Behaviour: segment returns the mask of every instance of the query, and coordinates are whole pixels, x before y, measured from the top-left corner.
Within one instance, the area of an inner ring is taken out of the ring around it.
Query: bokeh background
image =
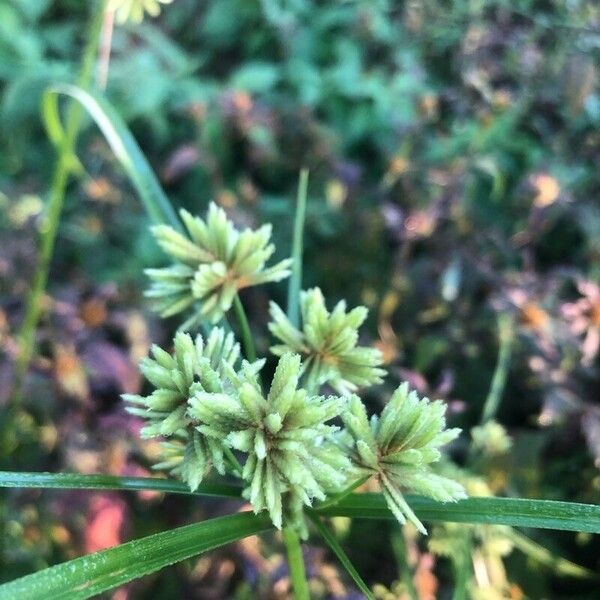
[[[363,341],[382,348],[390,374],[387,383],[369,394],[374,411],[402,379],[422,394],[447,400],[450,424],[466,431],[451,453],[457,466],[470,465],[469,486],[482,493],[598,503],[600,496],[600,87],[600,5],[586,0],[329,0],[174,0],[157,19],[114,28],[105,93],[132,130],[174,204],[200,214],[214,198],[240,226],[272,221],[279,257],[289,253],[295,191],[300,167],[310,168],[304,286],[320,285],[331,304],[342,298],[371,309]],[[69,187],[18,430],[3,469],[146,475],[157,445],[138,439],[139,422],[125,413],[119,394],[141,390],[137,364],[153,342],[168,345],[177,322],[159,320],[145,305],[143,268],[166,261],[148,233],[148,219],[100,132],[87,122],[77,145],[84,171]],[[10,394],[17,333],[35,265],[39,230],[55,158],[40,119],[41,92],[51,83],[76,79],[91,5],[77,0],[0,0],[0,406]],[[4,581],[56,562],[173,526],[236,510],[240,505],[150,494],[5,492],[6,525],[0,579]],[[338,519],[335,528],[359,570],[382,598],[452,598],[454,583],[453,548],[460,547],[465,528],[438,528],[428,540],[384,524]],[[275,537],[249,540],[157,574],[108,595],[115,598],[287,598],[289,590],[286,567]],[[470,593],[477,598],[597,598],[597,581],[561,575],[561,568],[544,566],[502,530],[475,530]],[[528,537],[551,554],[598,572],[600,547],[597,537],[530,530]],[[315,598],[361,598],[317,540],[306,547]],[[498,418],[511,439],[487,430],[475,463],[469,450],[471,429],[479,423],[502,345],[507,352]],[[260,354],[268,352],[267,304],[270,297],[282,301],[286,285],[255,289],[244,295]]]

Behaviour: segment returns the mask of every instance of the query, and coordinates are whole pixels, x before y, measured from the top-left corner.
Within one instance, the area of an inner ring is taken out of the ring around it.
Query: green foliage
[[[317,389],[324,384],[328,384],[341,394],[383,382],[385,371],[381,369],[382,359],[380,351],[374,348],[357,346],[358,340],[358,329],[367,317],[367,308],[357,307],[346,313],[346,301],[340,301],[331,313],[327,311],[323,294],[319,288],[300,292],[300,302],[302,321],[302,330],[296,329],[276,303],[271,302],[270,307],[271,322],[268,330],[283,343],[271,347],[271,352],[279,356],[287,352],[298,352],[302,357],[302,369],[308,389]]]
[[[290,259],[286,259],[269,268],[264,267],[276,248],[269,242],[271,235],[271,225],[265,225],[255,231],[248,229],[237,231],[222,209],[211,203],[209,207],[206,222],[184,210],[180,213],[188,235],[183,235],[168,225],[160,225],[153,228],[153,233],[162,249],[175,261],[175,265],[160,269],[147,269],[146,273],[152,281],[152,286],[145,294],[153,300],[154,308],[164,317],[177,314],[195,304],[194,315],[184,324],[183,329],[198,324],[202,318],[214,323],[219,321],[231,307],[235,297],[240,289],[273,281],[279,281],[289,276]]]
[[[238,363],[239,348],[224,331],[212,330],[199,342],[178,333],[172,356],[161,350],[142,364],[151,389],[130,403],[152,441],[129,446],[133,469],[152,464],[188,482],[38,474],[36,486],[216,493],[238,498],[241,488],[206,479],[211,466],[230,477],[243,474],[232,451],[245,460],[246,497],[271,515],[247,515],[252,521],[292,523],[305,534],[302,514],[439,522],[430,547],[454,561],[456,595],[564,596],[554,577],[586,571],[557,557],[560,551],[597,567],[597,538],[547,535],[539,548],[498,524],[600,532],[598,508],[587,504],[503,498],[472,498],[447,504],[402,494],[410,489],[451,499],[463,474],[438,460],[447,431],[441,406],[396,390],[380,417],[367,418],[387,389],[368,389],[383,379],[382,354],[369,346],[364,307],[348,311],[342,302],[329,313],[324,299],[345,297],[350,305],[368,305],[392,379],[398,375],[423,395],[447,400],[451,419],[471,433],[455,444],[484,486],[466,486],[471,495],[504,494],[594,502],[597,496],[598,421],[591,392],[597,377],[597,262],[600,214],[596,205],[599,108],[597,9],[584,2],[409,3],[212,0],[177,0],[156,21],[136,22],[158,12],[160,0],[109,0],[117,21],[137,25],[114,28],[110,57],[103,53],[99,67],[108,69],[107,97],[60,85],[44,97],[44,120],[61,125],[56,91],[75,97],[97,122],[148,212],[141,216],[92,127],[82,135],[66,202],[39,339],[40,366],[52,361],[58,384],[63,378],[45,346],[53,344],[53,321],[62,344],[75,328],[51,308],[73,286],[117,280],[129,302],[143,267],[159,264],[145,222],[161,223],[157,237],[174,264],[152,271],[151,300],[162,316],[190,314],[184,329],[217,323],[234,302],[246,358],[254,340],[237,293],[255,276],[255,283],[286,277],[289,263],[266,267],[272,242],[288,252],[290,199],[300,167],[311,168],[311,196],[306,211],[305,262],[300,264],[302,237],[294,235],[294,269],[304,268],[306,282],[322,286],[302,293],[309,307],[298,325],[299,293],[289,294],[287,316],[272,302],[270,328],[278,341],[273,353],[286,357],[286,381],[323,420],[305,429],[319,434],[291,447],[284,435],[304,437],[287,412],[278,431],[283,395],[262,393],[257,364]],[[18,221],[9,199],[43,192],[54,150],[40,127],[39,104],[47,84],[75,79],[89,7],[103,2],[11,0],[0,4],[0,180],[1,236]],[[77,406],[57,393],[41,397],[34,388],[20,418],[32,439],[44,440],[34,453],[16,452],[11,468],[70,468],[71,447],[44,455],[54,424],[62,433],[63,415],[77,413],[78,423],[98,423],[116,413],[95,396]],[[29,544],[39,534],[31,522],[9,511],[28,499],[17,495],[9,501],[8,537],[9,577],[80,550],[49,543]],[[60,597],[60,579],[72,566],[79,572],[67,594],[92,592],[97,577],[110,586],[150,572],[149,563],[115,553],[102,574],[85,561],[48,571],[37,581]],[[234,222],[273,222],[273,231],[237,231],[221,213],[211,228],[227,250],[223,256],[197,259],[207,246],[196,241],[190,227],[211,226],[197,217],[210,198],[227,208]],[[21,315],[17,296],[0,280],[0,334],[10,365],[14,344],[10,334]],[[226,259],[230,241],[248,233],[257,269],[239,274]],[[19,294],[29,283],[4,243],[0,251],[0,275]],[[316,462],[325,448],[340,459],[336,482],[300,462],[308,448]],[[196,539],[181,538],[164,560],[157,545],[152,570],[200,550]],[[257,289],[247,295],[254,334],[264,322],[267,293]],[[317,527],[359,588],[364,586],[333,532]],[[514,556],[502,562],[510,543],[553,569],[541,575]],[[365,475],[378,478],[385,496],[351,493]],[[185,231],[158,184],[159,177],[176,203],[189,208]],[[348,424],[340,433],[320,410],[330,401]],[[291,534],[292,578],[296,587],[303,553]],[[509,350],[495,325],[498,312],[513,324]],[[475,590],[472,566],[486,569],[493,586]],[[364,572],[366,582],[395,567],[387,555],[374,570]],[[224,413],[242,402],[242,387],[253,416],[238,409],[227,424]],[[149,322],[150,335],[170,335],[170,323]],[[159,509],[143,505],[144,521],[165,520]],[[353,527],[344,542],[351,550],[364,542]],[[113,317],[92,335],[115,337]],[[283,469],[269,467],[270,451],[276,446]],[[332,386],[343,398],[321,398],[321,386]],[[393,441],[379,439],[387,413]],[[192,414],[192,403],[204,406],[207,422]],[[49,127],[52,145],[60,148],[64,138]],[[434,436],[423,442],[414,417]],[[29,485],[27,478],[12,474],[8,485]],[[410,553],[418,556],[426,541],[416,538]],[[361,574],[370,552],[355,557]],[[145,159],[127,128],[131,127],[149,159]],[[376,545],[384,541],[384,529],[373,530]],[[300,270],[289,289],[301,290]],[[256,346],[263,352],[267,341],[259,333]],[[216,523],[213,540],[227,537]],[[96,435],[82,425],[81,439]],[[31,232],[43,225],[33,214]],[[206,351],[214,334],[216,353]],[[347,397],[359,388],[363,398]]]
[[[455,501],[467,496],[464,487],[451,479],[435,474],[429,465],[441,459],[440,447],[455,439],[460,433],[459,429],[445,429],[445,416],[446,407],[441,401],[431,402],[427,398],[419,399],[415,391],[409,393],[408,384],[404,383],[396,390],[383,410],[380,417],[374,416],[369,421],[364,405],[356,395],[351,398],[348,409],[341,415],[347,429],[341,443],[349,444],[354,464],[365,473],[376,475],[389,507],[400,523],[405,523],[407,518],[423,533],[427,533],[424,527],[405,500],[400,490],[407,489],[442,502]]]

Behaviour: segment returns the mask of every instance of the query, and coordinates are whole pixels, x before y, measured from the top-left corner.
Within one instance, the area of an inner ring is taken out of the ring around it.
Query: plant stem
[[[101,35],[101,42],[99,50],[99,57],[97,71],[97,85],[100,90],[105,90],[108,82],[108,78],[112,40],[113,35],[115,14],[114,10],[106,10],[104,13]]]
[[[307,190],[309,173],[308,169],[302,169],[300,174],[297,197],[292,246],[292,271],[288,287],[287,312],[287,316],[293,326],[297,327],[299,322],[299,300],[302,278],[302,267],[303,239],[306,207],[307,201]]]
[[[72,102],[68,107],[66,130],[65,136],[60,146],[58,159],[52,179],[46,215],[41,230],[39,260],[28,297],[24,319],[17,337],[19,341],[19,351],[16,361],[12,394],[8,404],[9,412],[13,414],[21,402],[23,381],[34,352],[35,335],[42,308],[42,298],[47,285],[48,275],[68,183],[73,165],[72,159],[83,113],[78,103]],[[86,89],[92,85],[93,73],[99,45],[105,5],[105,0],[101,0],[91,20],[78,81],[79,86]]]
[[[245,310],[239,297],[236,293],[234,300],[234,308],[237,320],[240,327],[240,331],[246,359],[250,362],[254,362],[257,358],[254,343]]]
[[[303,556],[299,537],[296,531],[290,527],[285,527],[282,532],[288,560],[291,581],[295,600],[310,600],[309,590],[307,581]]]
[[[501,315],[498,320],[498,336],[500,345],[497,362],[493,376],[491,386],[482,411],[481,423],[483,424],[495,417],[499,407],[500,401],[506,385],[514,339],[514,322],[512,316],[506,315]]]
[[[315,528],[336,556],[341,564],[352,578],[360,590],[368,600],[375,600],[374,596],[356,569],[334,534],[323,524],[318,516],[312,513],[308,514]]]
[[[471,577],[471,565],[472,541],[469,533],[464,538],[464,545],[459,552],[458,556],[454,557],[453,561],[455,573],[455,587],[452,600],[466,600],[468,597],[468,590]]]
[[[371,477],[371,475],[367,475],[357,480],[350,485],[341,492],[335,495],[329,499],[317,505],[314,509],[320,509],[327,508],[333,506],[339,502],[350,494],[356,489],[368,481]]]
[[[412,571],[408,559],[408,555],[404,533],[404,527],[402,530],[394,532],[391,537],[391,544],[401,576],[401,580],[406,588],[408,596],[412,600],[418,600],[418,594],[414,584]]]

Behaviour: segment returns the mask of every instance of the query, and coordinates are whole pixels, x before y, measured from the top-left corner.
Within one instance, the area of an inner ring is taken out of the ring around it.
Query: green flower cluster
[[[127,411],[144,419],[145,424],[140,433],[142,438],[163,437],[170,439],[162,443],[162,460],[153,468],[166,470],[181,477],[194,491],[213,465],[221,474],[225,474],[225,467],[222,444],[200,433],[188,412],[190,398],[199,392],[223,392],[223,375],[226,368],[232,369],[241,352],[231,333],[226,335],[223,329],[214,328],[206,341],[199,335],[194,341],[189,334],[179,333],[175,336],[173,356],[154,344],[151,351],[154,358],[144,358],[140,365],[141,372],[155,389],[147,396],[126,394],[122,397],[132,406],[127,406]],[[261,363],[251,369],[245,364],[245,370],[257,370]]]
[[[267,509],[275,526],[281,529],[285,505],[288,510],[288,521],[305,531],[302,513],[303,505],[311,506],[313,499],[325,500],[328,491],[340,489],[347,479],[350,462],[339,447],[332,443],[331,436],[338,428],[326,424],[341,413],[346,402],[341,398],[314,396],[297,387],[300,374],[300,359],[298,355],[286,354],[280,359],[267,396],[263,395],[256,375],[247,371],[239,374],[229,369],[230,394],[197,392],[190,402],[190,414],[202,425],[197,428],[206,437],[248,454],[242,475],[247,484],[244,494],[256,511]]]
[[[381,368],[382,360],[381,352],[374,348],[358,346],[358,329],[366,319],[368,310],[360,305],[347,313],[345,301],[339,301],[330,314],[327,310],[322,292],[318,287],[301,293],[300,301],[303,326],[301,331],[293,326],[279,306],[271,301],[270,312],[272,320],[269,326],[271,333],[283,343],[271,347],[271,351],[279,356],[287,352],[298,352],[303,358],[302,368],[308,389],[316,389],[323,384],[329,384],[339,393],[347,393],[362,387],[381,383],[386,372]]]
[[[170,4],[174,0],[108,0],[107,10],[115,12],[117,21],[122,24],[128,21],[140,23],[143,19],[146,12],[153,17],[158,16],[160,12],[160,4]]]
[[[364,405],[356,395],[351,398],[348,409],[341,415],[346,428],[341,437],[341,442],[348,450],[356,467],[363,473],[376,475],[389,507],[400,523],[405,523],[407,518],[423,533],[427,532],[406,502],[400,490],[403,488],[443,502],[454,501],[466,497],[464,487],[453,480],[434,473],[429,465],[441,459],[440,447],[455,439],[460,434],[460,429],[445,429],[445,405],[440,401],[431,402],[426,398],[421,400],[414,391],[409,393],[408,383],[404,383],[395,391],[379,417],[374,415],[369,421]]]
[[[286,259],[269,268],[264,267],[276,248],[270,242],[272,225],[264,225],[255,231],[250,229],[238,231],[222,209],[212,202],[209,207],[206,221],[182,209],[180,214],[186,229],[187,236],[166,225],[155,226],[152,231],[162,249],[174,260],[174,264],[166,268],[145,270],[152,283],[145,295],[151,299],[154,309],[164,317],[172,316],[196,305],[196,312],[181,328],[186,329],[204,320],[217,323],[231,307],[234,299],[240,289],[265,283],[279,281],[289,276],[291,260]]]
[[[302,328],[295,327],[275,302],[270,304],[270,330],[280,343],[270,349],[280,357],[268,393],[264,394],[259,375],[265,360],[252,363],[240,360],[240,349],[232,334],[215,327],[207,339],[180,332],[175,337],[173,355],[155,346],[151,357],[141,363],[141,371],[155,389],[148,395],[127,395],[128,411],[144,419],[142,437],[162,437],[162,456],[154,468],[163,469],[185,480],[193,491],[214,466],[219,474],[231,473],[244,480],[243,494],[257,512],[266,510],[277,529],[291,524],[306,538],[305,507],[356,486],[361,476],[376,477],[389,506],[400,523],[410,520],[425,534],[423,526],[404,499],[401,488],[442,501],[453,501],[465,496],[464,488],[452,479],[433,472],[431,465],[441,458],[440,448],[457,437],[459,429],[445,430],[445,404],[420,398],[403,383],[394,393],[380,416],[367,417],[366,408],[354,391],[383,381],[382,354],[373,348],[358,345],[359,329],[368,315],[365,306],[348,310],[343,300],[329,313],[319,288],[300,292]],[[195,313],[181,329],[204,320],[218,321],[229,308],[240,288],[288,277],[290,261],[285,260],[269,268],[264,266],[273,253],[270,224],[254,230],[237,231],[221,209],[211,203],[206,221],[181,210],[186,236],[165,224],[152,229],[159,244],[175,263],[168,268],[147,270],[153,284],[147,294],[164,317],[195,307]],[[340,395],[320,396],[323,386],[331,387]],[[339,417],[345,429],[331,422]]]

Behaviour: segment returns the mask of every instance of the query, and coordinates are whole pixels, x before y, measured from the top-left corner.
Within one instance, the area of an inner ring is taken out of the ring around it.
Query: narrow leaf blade
[[[441,503],[421,497],[413,496],[406,496],[407,501],[420,519],[433,522],[456,522],[497,524],[521,527],[600,533],[600,506],[568,502],[511,498],[473,497],[453,503]],[[394,520],[392,513],[388,509],[384,499],[380,494],[362,493],[348,496],[335,505],[316,511],[323,516],[345,516],[349,517]]]
[[[123,477],[108,475],[83,475],[72,473],[36,473],[0,471],[0,488],[31,488],[54,489],[94,489],[144,491],[155,491],[179,494],[192,494],[210,496],[239,498],[241,494],[241,488],[232,485],[213,483],[205,483],[199,486],[195,492],[191,492],[189,486],[182,482],[164,479],[147,477]]]
[[[374,596],[369,588],[363,580],[338,541],[325,525],[321,522],[320,518],[311,512],[308,512],[309,516],[317,531],[329,546],[347,572],[351,577],[359,589],[361,590],[368,600],[374,600]]]
[[[46,90],[43,101],[43,115],[48,133],[55,143],[60,140],[62,128],[58,111],[57,95],[66,95],[80,103],[100,129],[122,167],[135,187],[150,218],[158,224],[167,223],[179,231],[183,228],[171,204],[161,187],[153,171],[135,139],[120,116],[108,101],[100,95],[73,85],[57,84]]]
[[[9,598],[13,600],[29,600],[33,598],[51,598],[55,600],[76,600],[88,598],[201,553],[272,528],[268,516],[244,512],[182,527],[129,542],[110,549],[85,556],[51,567],[0,586],[0,598]]]

